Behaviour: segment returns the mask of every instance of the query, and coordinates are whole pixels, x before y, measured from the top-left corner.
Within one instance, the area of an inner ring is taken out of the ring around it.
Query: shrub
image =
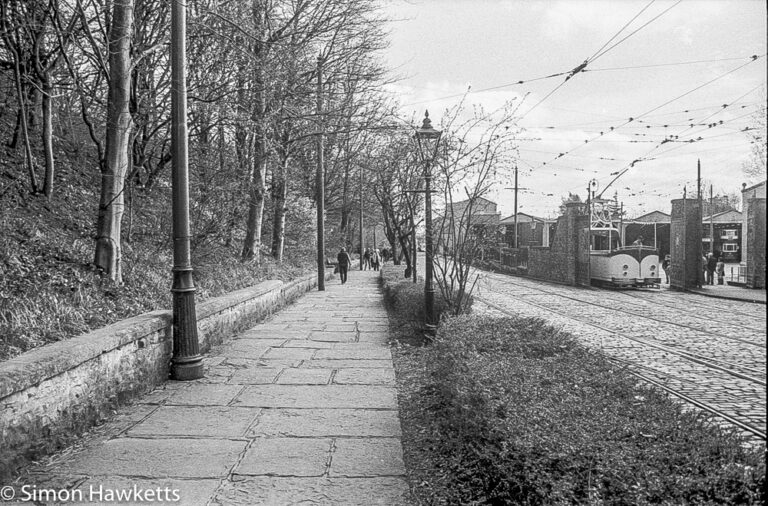
[[[425,318],[424,283],[421,277],[416,284],[410,279],[404,278],[404,266],[386,265],[381,268],[381,277],[385,300],[389,307],[400,320],[411,323],[414,328],[421,328]],[[442,296],[439,290],[435,291],[435,312],[438,319],[450,312],[450,305]],[[472,304],[471,296],[467,305],[469,309]]]
[[[428,436],[424,443],[434,454],[430,503],[441,504],[573,504],[581,503],[642,504],[763,504],[765,474],[764,447],[751,450],[735,432],[719,428],[708,416],[688,410],[658,391],[639,385],[634,377],[595,352],[581,347],[571,336],[536,319],[463,316],[443,320],[434,344],[424,351],[423,362],[429,374],[414,403],[426,406],[418,429]]]

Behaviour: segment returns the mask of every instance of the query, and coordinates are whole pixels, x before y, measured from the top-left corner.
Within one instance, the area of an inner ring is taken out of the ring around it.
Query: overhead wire
[[[765,56],[765,54],[758,56],[757,55],[749,61],[713,78],[706,82],[651,109],[635,117],[631,117],[621,124],[617,126],[610,127],[609,132],[613,132],[640,118],[644,117],[680,99],[733,73]],[[548,163],[550,163],[582,147],[587,144],[594,142],[601,137],[605,135],[605,131],[591,139],[587,139],[583,143],[576,146],[570,150],[561,153]],[[540,167],[546,166],[548,162],[543,162]]]
[[[632,36],[644,28],[657,19],[665,14],[670,10],[680,4],[683,0],[678,0],[678,1],[644,24],[620,40],[616,43],[595,56],[590,60],[593,62],[607,53]],[[643,10],[647,9],[650,5],[649,3]],[[651,4],[654,2],[652,0]]]

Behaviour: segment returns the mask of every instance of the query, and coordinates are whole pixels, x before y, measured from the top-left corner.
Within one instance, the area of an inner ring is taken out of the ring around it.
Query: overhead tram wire
[[[479,93],[503,88],[511,86],[519,85],[566,75],[566,79],[552,90],[520,117],[522,119],[553,94],[575,75],[585,70],[586,66],[593,61],[617,46],[681,2],[681,0],[652,19],[625,37],[609,48],[603,51],[604,48],[620,35],[622,31],[636,19],[649,7],[657,0],[652,0],[643,8],[601,47],[597,50],[593,56],[587,59],[581,64],[569,71],[556,73],[541,77],[518,81],[496,86],[476,90],[475,93]],[[458,97],[466,95],[470,91],[468,88],[467,92],[454,94],[427,100],[405,104],[401,107],[407,107],[424,103]]]
[[[621,177],[633,167],[636,162],[647,160],[647,157],[655,151],[660,148],[660,146],[664,144],[663,140],[661,143],[659,143],[646,153],[622,169],[618,171],[614,172],[610,174],[611,176],[615,175],[614,179],[612,179],[610,183],[604,187],[603,192],[611,185],[617,180]],[[730,73],[735,71],[744,66],[754,61],[760,57],[755,57],[749,62],[732,70],[727,73],[717,77],[712,81],[710,81],[699,87],[694,89],[679,97],[680,98],[695,90],[720,78]],[[733,101],[732,100],[731,104],[736,103],[740,100],[754,91],[762,85],[758,85],[758,87],[756,87],[743,94]],[[686,145],[691,143],[686,143],[663,152],[655,157],[653,158],[656,159],[660,157],[658,156],[668,153]],[[708,119],[714,115],[714,113],[706,117]],[[722,135],[732,134],[736,132],[731,132]],[[719,113],[726,108],[724,108],[717,112]],[[684,129],[681,133],[685,132]]]
[[[656,1],[652,0],[644,7],[631,19],[615,34],[599,49],[589,58],[588,57],[587,61],[594,61],[600,54],[613,40],[619,36],[624,29],[625,29],[646,10]]]
[[[644,24],[608,48],[596,55],[591,58],[590,63],[595,61],[641,30],[657,19],[665,14],[670,10],[680,4],[683,0],[678,0],[678,1]],[[652,0],[649,4],[644,7],[641,13],[651,5],[655,0]],[[636,19],[637,15],[634,19],[632,20]]]
[[[718,110],[699,121],[704,121],[724,111],[728,108],[736,104],[745,97],[757,90],[765,84],[761,83],[735,99],[721,106]],[[670,152],[685,147],[692,143],[687,141],[660,153],[655,157],[657,158]],[[645,158],[661,147],[665,142],[662,141],[644,155],[641,158]],[[691,128],[689,127],[677,133],[674,137],[678,137]],[[705,129],[692,133],[695,135],[709,129]],[[731,121],[744,117],[745,115],[736,118],[732,118]]]
[[[636,19],[651,5],[656,1],[652,0],[644,7],[592,56],[576,67],[567,75],[565,80],[552,90],[518,119],[521,120],[563,86],[566,82],[577,74],[584,71],[588,65],[592,63],[599,58],[625,41],[630,37],[663,15],[677,5],[683,1],[679,0],[674,4],[611,46],[604,50],[606,45],[610,44],[620,33]]]
[[[753,58],[756,55],[749,55],[751,56],[713,59],[705,60],[696,60],[677,62],[633,66],[600,68],[593,68],[585,69],[584,72],[599,72],[606,71],[629,70],[664,67],[689,65],[707,63],[712,63],[734,61]]]
[[[623,123],[617,126],[609,128],[607,133],[613,132],[640,118],[644,117],[694,92],[732,73],[733,73],[765,56],[765,54],[758,56],[757,54],[747,62],[724,73],[686,92],[655,107],[635,117],[631,117]],[[602,132],[591,139],[587,139],[582,143],[569,150],[563,152],[553,159],[548,162],[543,162],[538,168],[540,168],[559,159],[588,144],[595,141],[606,134],[606,132]]]

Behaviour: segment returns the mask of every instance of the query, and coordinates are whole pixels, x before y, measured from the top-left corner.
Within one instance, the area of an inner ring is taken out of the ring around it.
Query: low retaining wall
[[[23,354],[0,364],[0,482],[10,477],[22,464],[52,452],[108,415],[118,405],[157,386],[168,379],[172,348],[172,311],[152,311],[68,340],[50,344]],[[287,283],[270,281],[198,303],[196,308],[200,349],[203,354],[227,336],[247,328],[317,285],[317,274],[312,274]]]

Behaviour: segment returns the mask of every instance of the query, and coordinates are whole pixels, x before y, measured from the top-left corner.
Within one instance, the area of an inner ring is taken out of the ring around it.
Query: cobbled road
[[[686,401],[718,415],[723,424],[734,424],[755,441],[765,441],[766,421],[766,314],[764,305],[663,290],[622,291],[578,288],[544,283],[534,280],[478,271],[481,278],[476,289],[477,300],[486,306],[486,311],[541,318],[579,338],[587,346],[602,350],[609,356],[626,364],[629,369]]]

